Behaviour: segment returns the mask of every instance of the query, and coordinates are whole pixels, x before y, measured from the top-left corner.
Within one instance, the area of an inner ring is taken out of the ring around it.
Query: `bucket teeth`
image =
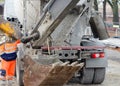
[[[33,60],[28,56],[26,56],[23,60],[25,62],[26,62],[27,67],[24,72],[23,80],[24,82],[24,86],[59,86],[57,85],[62,86],[65,84],[72,78],[75,73],[76,72],[80,70],[83,66],[83,63],[79,64],[80,63],[76,62],[70,64],[70,62],[60,63],[59,62],[55,63],[52,65],[44,65],[40,64],[37,62],[36,62]],[[27,57],[27,60],[26,58]],[[27,62],[28,61],[30,62]]]
[[[76,66],[78,64],[77,60],[76,62],[74,62],[70,65],[72,66]]]
[[[66,62],[62,64],[61,65],[61,66],[65,66],[69,65],[70,62]]]

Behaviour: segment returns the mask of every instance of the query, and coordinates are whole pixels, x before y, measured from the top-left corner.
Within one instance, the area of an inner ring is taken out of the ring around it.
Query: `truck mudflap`
[[[93,59],[88,59],[87,58],[85,67],[88,68],[98,68],[107,67],[108,66],[108,62],[106,56],[105,58],[101,58]]]
[[[82,63],[80,64],[76,62],[72,62],[74,63],[69,64],[69,62],[61,63],[62,62],[57,62],[53,64],[49,65],[41,64],[38,62],[32,59],[31,58],[31,57],[27,55],[22,59],[23,61],[25,66],[23,67],[25,67],[24,70],[23,80],[24,86],[62,86],[68,82],[72,77],[73,75],[74,77],[74,73],[78,71],[82,68],[84,64]]]

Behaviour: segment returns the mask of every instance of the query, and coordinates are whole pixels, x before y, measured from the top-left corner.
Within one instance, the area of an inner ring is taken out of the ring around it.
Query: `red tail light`
[[[100,56],[100,54],[98,53],[94,53],[90,56],[95,59],[95,58],[99,58]]]
[[[100,53],[100,58],[104,58],[105,57],[105,53],[103,52]]]
[[[95,53],[91,54],[91,58],[95,58],[93,59],[98,58],[104,58],[105,56],[104,52],[100,52],[102,53]]]

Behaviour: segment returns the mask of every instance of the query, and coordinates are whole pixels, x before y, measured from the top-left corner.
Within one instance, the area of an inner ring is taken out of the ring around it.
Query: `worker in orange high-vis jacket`
[[[1,15],[0,18],[0,31],[4,33],[1,33],[8,39],[6,40],[5,41],[7,42],[2,43],[0,46],[0,50],[1,64],[0,72],[3,76],[4,74],[6,79],[7,78],[8,80],[8,77],[12,77],[15,75],[16,57],[17,59],[17,44],[21,41],[17,40],[20,39],[22,35],[23,34],[19,34],[17,33],[21,33],[18,28],[14,28],[13,26],[15,25],[11,25],[11,23],[5,20],[4,19]],[[4,40],[1,40],[3,41],[4,41]]]
[[[0,64],[0,80],[5,80],[6,72],[4,69],[3,70]],[[0,44],[0,56],[4,53],[4,45],[2,44]],[[0,57],[0,61],[2,60]]]
[[[16,41],[10,38],[8,38],[7,41],[0,46],[1,47],[0,50],[0,55],[2,59],[1,62],[1,69],[6,71],[5,79],[6,78],[8,80],[10,80],[14,77],[15,73],[16,62],[17,54],[17,44],[21,43],[20,42],[20,40],[18,40]]]

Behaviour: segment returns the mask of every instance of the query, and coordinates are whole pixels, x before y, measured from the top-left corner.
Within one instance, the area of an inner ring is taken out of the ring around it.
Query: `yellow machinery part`
[[[0,30],[4,33],[9,36],[13,36],[15,32],[14,30],[10,25],[10,23],[1,23],[0,26]]]

